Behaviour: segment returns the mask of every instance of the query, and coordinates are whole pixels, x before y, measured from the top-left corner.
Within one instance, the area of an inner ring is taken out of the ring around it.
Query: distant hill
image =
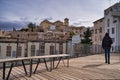
[[[0,29],[7,31],[13,30],[13,26],[16,30],[19,29],[20,29],[24,27],[28,27],[27,26],[29,22],[20,22],[16,21],[12,22],[4,22],[0,21]]]

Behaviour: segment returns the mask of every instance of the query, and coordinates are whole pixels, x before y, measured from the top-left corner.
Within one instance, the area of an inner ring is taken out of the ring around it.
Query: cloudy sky
[[[61,20],[62,22],[64,19],[65,18],[69,18],[70,25],[83,26],[93,26],[93,22],[100,18],[102,18],[104,15],[104,10],[109,7],[109,6],[114,4],[120,0],[0,0],[0,23],[0,28],[3,28],[5,23],[17,23],[21,25],[26,23],[28,22],[32,22],[38,24],[42,21],[42,20],[47,19],[51,21]],[[10,29],[12,27],[6,27]],[[6,25],[9,26],[9,25],[10,24]],[[19,28],[21,27],[20,25]],[[14,27],[16,27],[15,25]]]

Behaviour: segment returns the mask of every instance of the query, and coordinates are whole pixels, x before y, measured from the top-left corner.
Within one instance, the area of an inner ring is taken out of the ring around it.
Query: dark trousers
[[[105,51],[105,62],[109,64],[110,62],[110,48],[106,48],[104,49]]]

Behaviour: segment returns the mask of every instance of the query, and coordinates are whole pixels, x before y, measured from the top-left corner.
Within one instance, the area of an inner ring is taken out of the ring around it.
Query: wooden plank
[[[79,78],[72,76],[66,73],[61,72],[57,70],[54,70],[55,73],[53,74],[56,74],[61,77],[58,79],[69,80],[79,80]]]
[[[41,76],[42,75],[36,74],[32,75],[34,76],[38,79],[36,80],[49,80],[47,79],[46,78]]]

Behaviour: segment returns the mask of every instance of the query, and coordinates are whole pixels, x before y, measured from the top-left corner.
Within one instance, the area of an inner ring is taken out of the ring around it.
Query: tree
[[[31,28],[32,33],[33,31],[36,26],[36,25],[31,22],[28,24],[28,28]]]
[[[92,44],[92,39],[89,38],[92,36],[92,32],[91,32],[90,28],[87,28],[86,32],[84,32],[84,36],[82,37],[85,39],[81,39],[81,43],[86,44]]]
[[[76,34],[72,31],[69,33],[70,37],[71,39],[73,35],[74,35]]]

